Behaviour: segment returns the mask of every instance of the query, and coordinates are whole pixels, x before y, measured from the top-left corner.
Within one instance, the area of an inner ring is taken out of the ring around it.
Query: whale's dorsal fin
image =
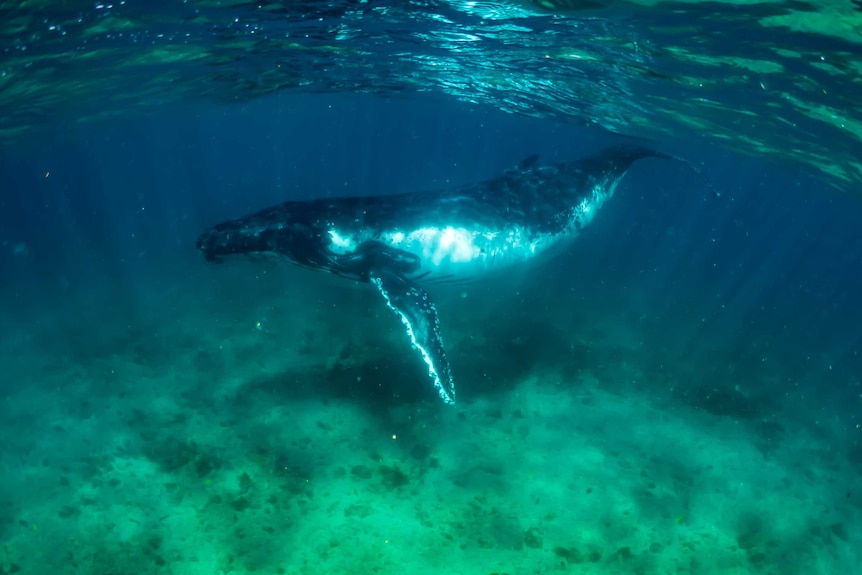
[[[452,405],[455,401],[455,390],[440,331],[439,317],[435,305],[423,289],[396,271],[389,270],[386,266],[378,266],[369,273],[369,278],[383,296],[388,307],[398,315],[405,327],[414,349],[418,351],[429,370],[429,375],[444,402]]]

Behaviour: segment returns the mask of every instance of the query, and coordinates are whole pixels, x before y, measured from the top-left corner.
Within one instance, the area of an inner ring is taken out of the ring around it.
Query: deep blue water
[[[535,152],[550,163],[583,156],[620,139],[593,129],[499,113],[487,108],[429,98],[391,99],[343,95],[277,96],[240,106],[169,108],[147,117],[127,117],[99,124],[58,127],[51,137],[41,136],[4,150],[0,160],[2,179],[2,255],[4,314],[21,321],[37,310],[94,289],[134,300],[150,285],[189,282],[178,270],[205,265],[194,249],[194,239],[207,225],[289,199],[420,191],[468,183],[491,177]],[[793,361],[803,351],[811,359],[796,366],[794,390],[821,398],[854,422],[859,415],[860,309],[856,297],[862,287],[862,238],[858,231],[859,199],[844,195],[789,166],[770,164],[695,142],[668,142],[660,148],[700,164],[722,196],[716,199],[684,165],[653,160],[635,167],[615,197],[549,281],[624,287],[633,298],[619,303],[649,314],[671,313],[685,297],[691,351],[698,352],[698,338],[733,340],[739,345],[771,349],[772,361]]]

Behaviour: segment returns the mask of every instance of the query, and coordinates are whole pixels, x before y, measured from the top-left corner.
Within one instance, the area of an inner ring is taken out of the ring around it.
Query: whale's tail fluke
[[[708,175],[690,160],[681,156],[666,153],[644,146],[633,144],[619,144],[605,149],[581,162],[591,162],[595,165],[590,167],[597,172],[608,170],[623,172],[635,162],[641,159],[652,157],[680,162],[685,165],[697,175],[713,197],[718,198],[721,194],[713,185]]]

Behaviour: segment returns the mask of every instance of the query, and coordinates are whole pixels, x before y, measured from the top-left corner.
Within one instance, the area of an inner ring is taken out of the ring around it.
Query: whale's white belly
[[[421,258],[423,270],[448,274],[470,274],[489,268],[501,268],[533,258],[557,242],[560,238],[545,234],[531,234],[526,230],[517,226],[494,230],[472,230],[462,227],[448,226],[444,227],[426,227],[407,232],[397,232],[386,234],[381,238],[384,243],[416,255]]]
[[[451,276],[463,275],[467,276],[491,269],[502,268],[532,259],[552,248],[566,244],[578,235],[578,231],[592,220],[596,212],[614,192],[618,179],[605,186],[595,186],[578,205],[572,207],[558,216],[566,223],[555,233],[542,233],[517,225],[505,225],[498,227],[469,227],[457,224],[442,226],[429,225],[410,229],[397,229],[381,231],[364,230],[351,234],[342,232],[331,225],[327,231],[331,241],[330,250],[334,255],[351,254],[366,241],[378,241],[388,246],[415,255],[421,262],[421,272]]]
[[[428,226],[409,230],[386,231],[374,237],[370,234],[363,233],[350,236],[341,234],[336,228],[328,230],[331,241],[330,250],[335,255],[351,254],[365,241],[373,240],[416,256],[421,264],[419,272],[450,276],[470,276],[490,269],[503,268],[534,258],[562,241],[573,238],[575,234],[536,234],[517,226],[499,229],[471,229],[455,226],[436,227]]]

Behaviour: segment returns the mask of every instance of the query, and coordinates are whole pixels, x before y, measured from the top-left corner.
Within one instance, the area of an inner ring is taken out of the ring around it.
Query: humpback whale
[[[565,246],[592,220],[634,162],[649,157],[683,161],[706,180],[702,173],[686,160],[640,146],[625,145],[609,148],[587,158],[544,166],[533,156],[493,179],[454,189],[380,196],[325,198],[302,201],[289,201],[237,219],[228,220],[201,233],[196,244],[207,261],[218,262],[233,255],[261,255],[282,258],[305,267],[322,270],[375,286],[385,304],[401,319],[411,343],[426,365],[430,379],[444,403],[453,404],[457,397],[445,350],[436,306],[421,284],[433,278],[469,278],[489,270],[512,266],[551,252],[552,248]]]

